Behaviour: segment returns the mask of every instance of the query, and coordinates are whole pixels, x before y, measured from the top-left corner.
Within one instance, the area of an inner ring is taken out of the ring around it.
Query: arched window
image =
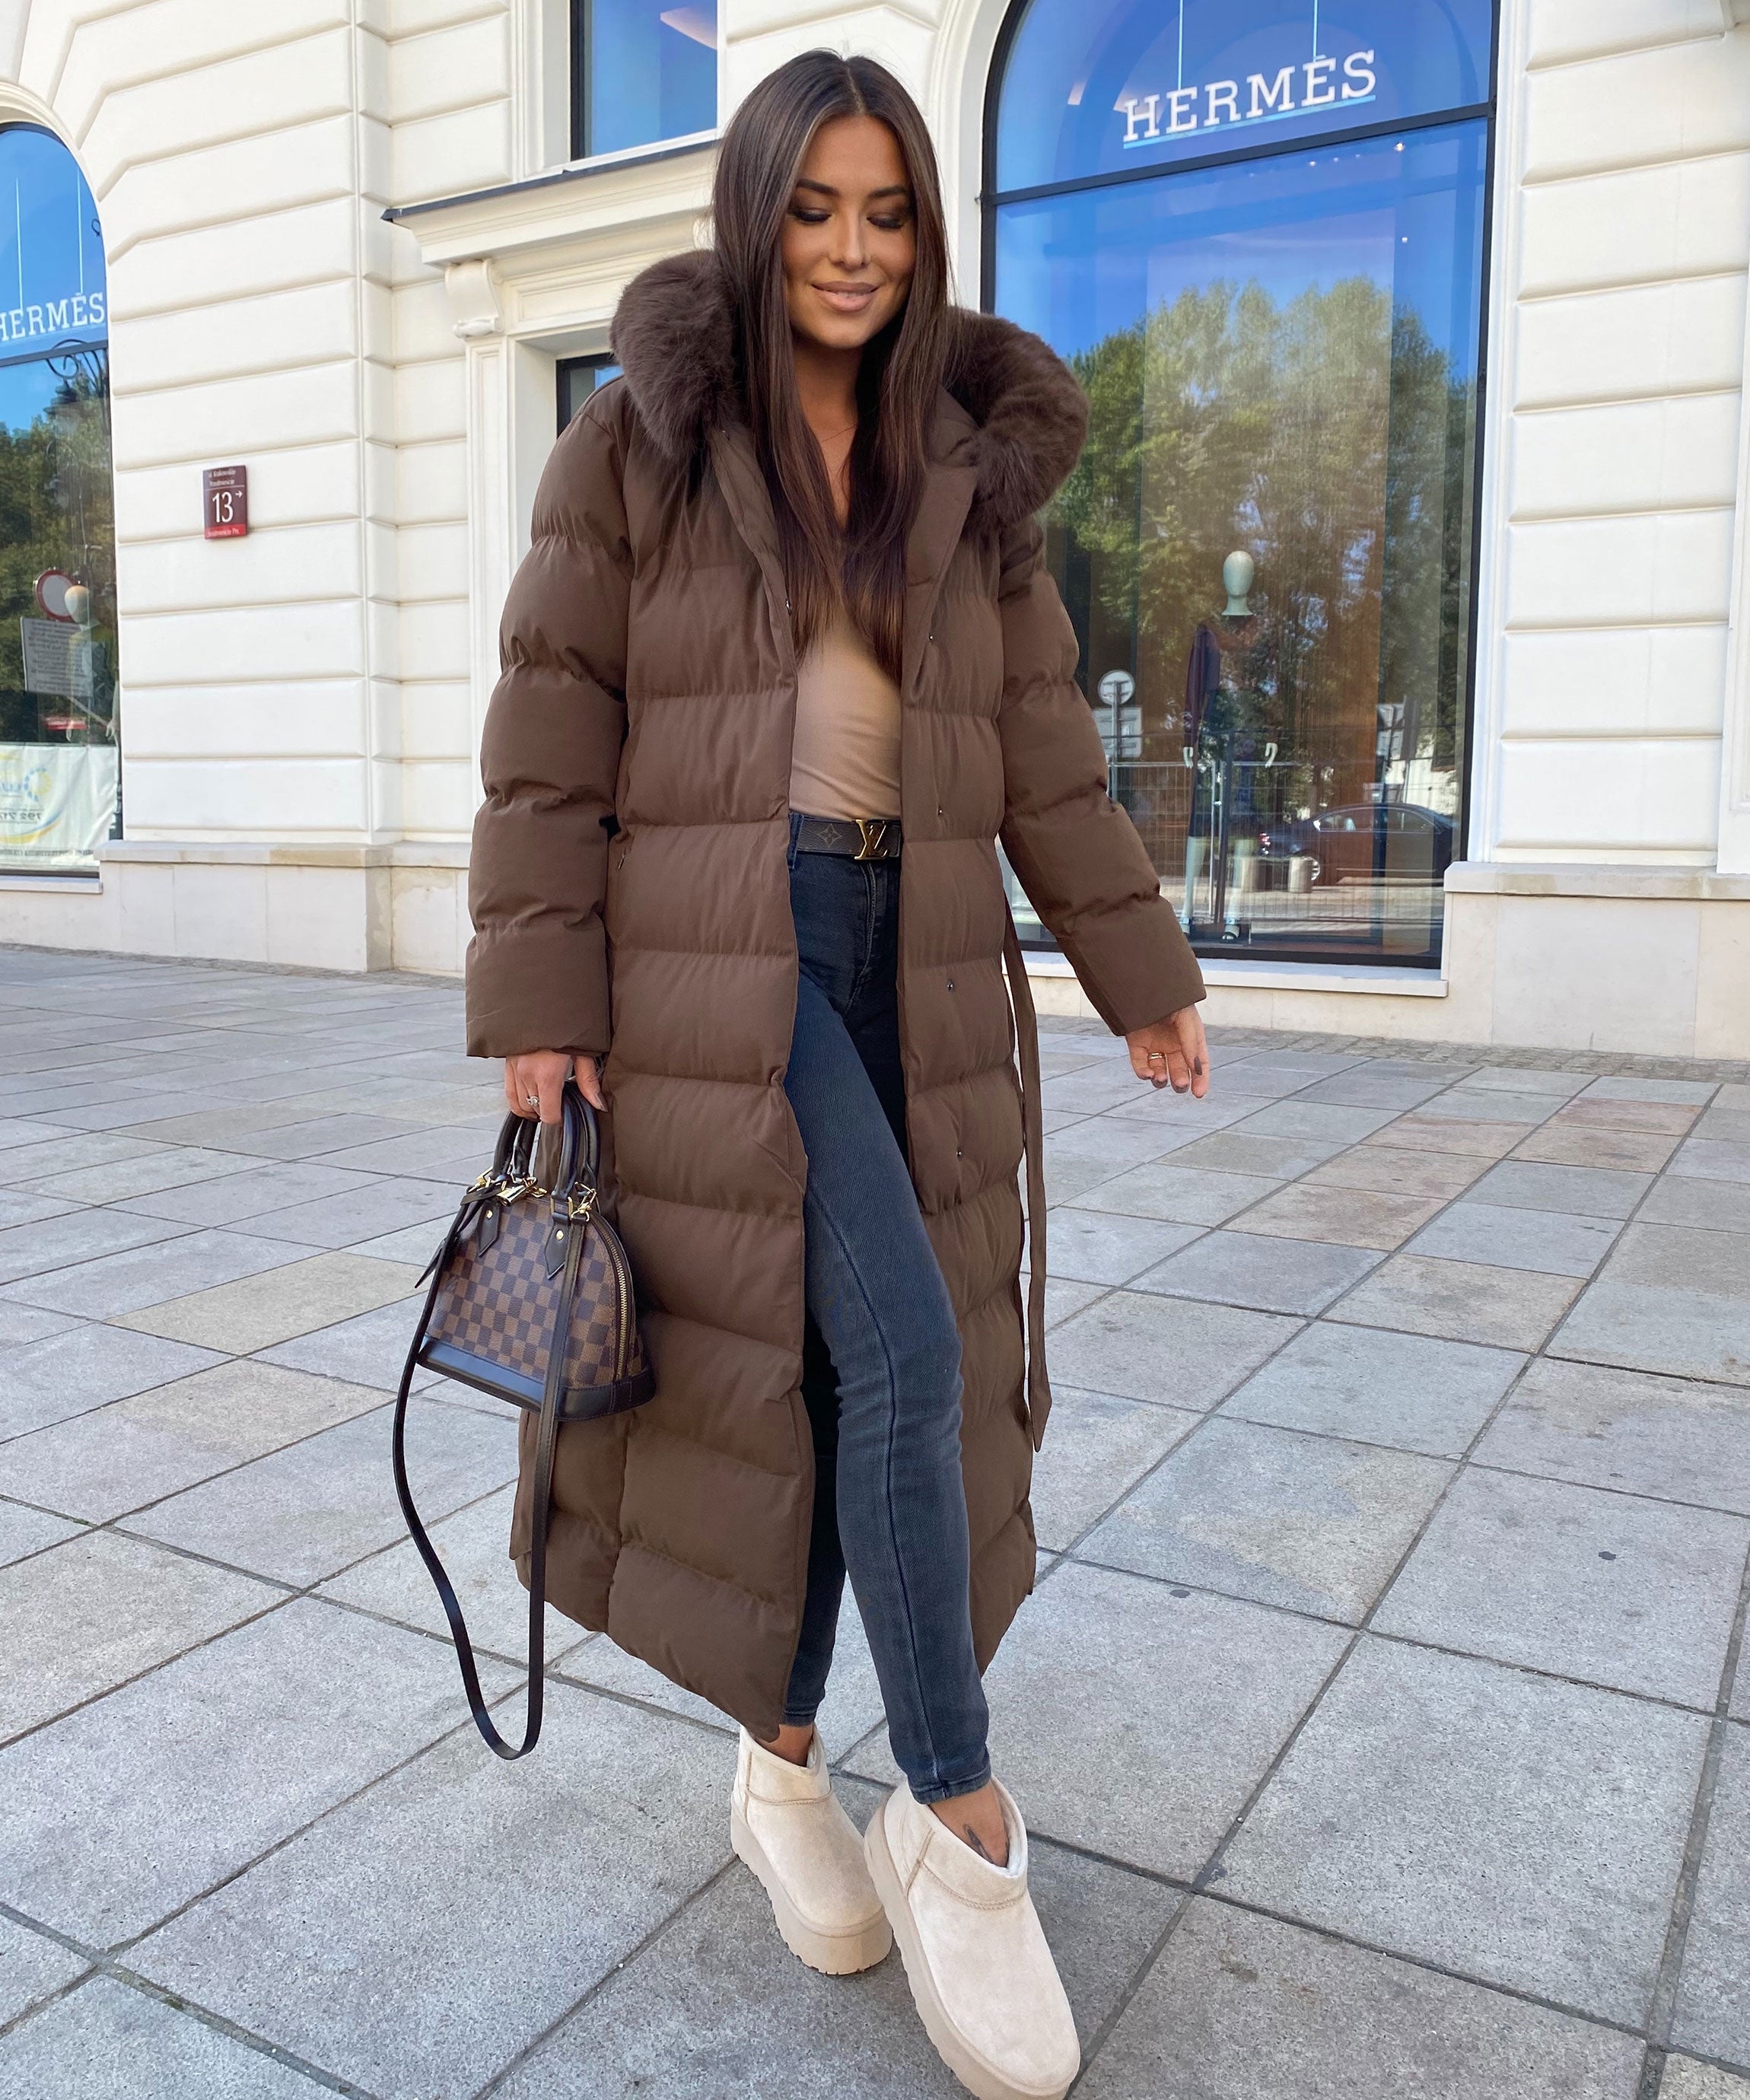
[[[95,867],[97,846],[119,829],[117,617],[106,284],[102,236],[94,200],[73,157],[53,135],[33,126],[0,127],[0,870],[81,874]]]
[[[1113,791],[1136,818],[1168,893],[1200,947],[1281,959],[1438,963],[1444,870],[1462,854],[1494,28],[1492,0],[1021,0],[1004,27],[986,112],[985,302],[1045,336],[1075,366],[1094,405],[1085,458],[1047,516],[1047,554],[1082,639],[1083,676],[1112,760]]]

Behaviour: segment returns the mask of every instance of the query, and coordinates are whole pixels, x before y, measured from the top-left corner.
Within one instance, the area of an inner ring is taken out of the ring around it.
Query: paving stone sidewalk
[[[1750,2100],[1750,1073],[1229,1034],[1205,1104],[1140,1092],[1109,1039],[1060,1022],[1046,1041],[1054,1417],[1036,1481],[1042,1580],[989,1674],[997,1760],[1037,1832],[1034,1883],[1083,2033],[1085,2100]],[[496,1073],[461,1057],[454,986],[0,951],[0,2100],[292,2100],[325,2090],[399,2100],[948,2099],[955,2088],[917,2026],[897,1957],[862,1979],[820,1979],[789,1957],[727,1836],[733,1735],[720,1717],[563,1620],[551,1623],[548,1735],[527,1764],[500,1766],[473,1733],[425,1577],[403,1537],[387,1469],[388,1410],[421,1264],[498,1123]],[[414,1405],[414,1484],[487,1649],[488,1691],[518,1714],[521,1594],[505,1557],[513,1427],[489,1402],[429,1380]],[[868,1651],[850,1623],[822,1724],[846,1803],[861,1821],[893,1776]]]

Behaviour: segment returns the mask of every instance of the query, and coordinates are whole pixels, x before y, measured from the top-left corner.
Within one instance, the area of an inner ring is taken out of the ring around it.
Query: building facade
[[[1351,1034],[1721,1057],[1750,1057],[1750,450],[1743,421],[1750,249],[1750,0],[773,0],[0,1],[0,941],[360,970],[459,968],[479,730],[496,668],[496,618],[557,430],[611,368],[608,324],[626,280],[661,254],[704,242],[716,130],[755,79],[812,45],[871,52],[913,86],[938,144],[959,296],[1038,329],[1076,366],[1094,405],[1089,452],[1045,523],[1113,777],[1205,962],[1214,1018]],[[1016,892],[1043,1006],[1078,1012],[1080,994]]]

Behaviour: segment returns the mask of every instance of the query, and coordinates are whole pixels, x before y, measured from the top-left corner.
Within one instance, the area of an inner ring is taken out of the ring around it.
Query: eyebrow
[[[795,185],[796,188],[813,191],[830,197],[837,198],[841,193],[833,186],[810,179],[799,177]],[[896,196],[910,197],[909,187],[901,183],[866,192],[869,200]]]

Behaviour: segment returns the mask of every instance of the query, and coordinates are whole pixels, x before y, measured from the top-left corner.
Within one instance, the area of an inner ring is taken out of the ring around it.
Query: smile
[[[876,297],[878,287],[866,285],[815,285],[813,288],[821,298],[835,308],[848,313],[861,312]]]

